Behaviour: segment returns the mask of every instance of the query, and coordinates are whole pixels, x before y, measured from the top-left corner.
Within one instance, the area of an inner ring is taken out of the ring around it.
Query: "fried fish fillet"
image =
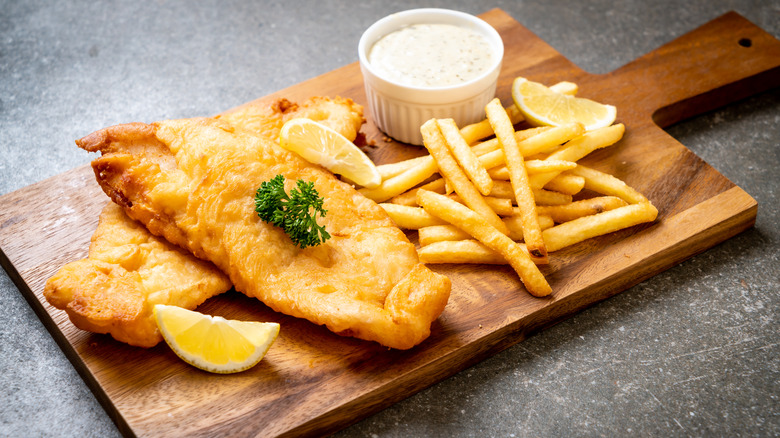
[[[92,237],[88,258],[67,264],[47,282],[44,293],[48,301],[57,308],[64,309],[73,323],[81,329],[98,333],[109,333],[117,340],[141,347],[155,346],[162,338],[153,317],[152,310],[155,304],[175,304],[192,310],[210,297],[227,291],[231,286],[229,279],[209,262],[199,260],[164,240],[152,235],[140,224],[129,218],[118,205],[109,202],[101,214],[98,226]]]
[[[152,232],[204,259],[210,260],[228,275],[237,290],[259,299],[274,310],[326,326],[336,333],[374,341],[391,348],[409,349],[429,336],[431,324],[442,312],[450,294],[450,280],[446,277],[435,273],[419,262],[415,248],[381,208],[326,171],[275,145],[272,141],[214,118],[163,121],[151,124],[138,123],[114,126],[94,133],[76,142],[85,150],[103,153],[92,164],[102,189],[133,218],[144,224]],[[311,181],[322,196],[328,215],[320,221],[333,237],[321,245],[300,250],[281,229],[262,222],[254,212],[253,194],[262,183],[278,174],[285,175],[290,189],[297,179]]]
[[[47,282],[43,294],[54,307],[65,310],[72,322],[81,329],[98,333],[108,333],[118,340],[135,346],[148,347],[154,346],[162,340],[152,313],[154,304],[166,304],[193,309],[212,296],[223,293],[232,286],[227,277],[209,262],[198,259],[160,238],[149,233],[144,226],[127,217],[123,210],[111,202],[101,214],[98,226],[92,238],[88,258],[67,264]],[[349,99],[314,97],[300,105],[283,98],[264,102],[251,103],[218,117],[232,124],[249,129],[269,139],[277,140],[280,129],[287,120],[300,117],[307,117],[329,126],[353,141],[364,120],[361,107]]]

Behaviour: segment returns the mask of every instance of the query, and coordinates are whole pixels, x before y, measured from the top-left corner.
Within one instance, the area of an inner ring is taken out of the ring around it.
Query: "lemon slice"
[[[606,105],[587,99],[565,94],[558,93],[541,84],[519,77],[514,80],[512,88],[512,96],[516,106],[529,122],[536,125],[558,126],[575,122],[580,122],[588,131],[612,125],[616,117],[616,108],[611,105]]]
[[[342,175],[351,181],[363,187],[372,188],[378,186],[381,182],[381,177],[373,162],[353,143],[339,133],[328,127],[306,118],[297,118],[284,123],[280,133],[280,144],[283,148],[296,153],[311,163],[321,165],[334,173]]]
[[[256,365],[264,356],[279,334],[279,323],[268,323],[228,320],[218,316],[212,316],[174,306],[158,304],[154,308],[154,315],[164,339],[177,355],[189,364],[206,371],[225,374],[243,371]]]

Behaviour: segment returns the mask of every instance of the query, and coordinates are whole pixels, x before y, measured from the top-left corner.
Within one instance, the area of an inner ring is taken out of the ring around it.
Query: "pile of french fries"
[[[459,128],[452,119],[431,119],[420,128],[428,155],[396,163],[377,166],[383,180],[377,188],[361,188],[360,192],[381,205],[400,228],[418,231],[420,260],[425,263],[454,263],[509,264],[517,273],[530,294],[540,297],[550,295],[552,289],[537,265],[548,263],[548,254],[590,238],[655,220],[658,212],[646,197],[613,176],[582,165],[577,162],[594,150],[613,145],[621,139],[626,129],[621,123],[587,132],[580,123],[555,127],[538,127],[520,130],[513,128],[524,119],[514,105],[504,108],[497,97],[486,106],[486,120]],[[557,92],[575,94],[578,87],[568,81],[550,87]],[[598,196],[574,201],[573,197],[585,189],[595,192]]]

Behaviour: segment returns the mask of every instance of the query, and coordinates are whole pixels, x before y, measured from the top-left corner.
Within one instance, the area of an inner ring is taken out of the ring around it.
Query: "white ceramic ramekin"
[[[495,96],[496,84],[500,71],[504,52],[503,41],[495,29],[483,20],[469,14],[453,10],[430,8],[403,11],[384,17],[368,28],[360,38],[358,46],[360,66],[364,81],[370,115],[379,128],[390,137],[402,142],[417,145],[422,145],[421,124],[432,118],[453,118],[460,127],[485,119],[484,107]],[[469,81],[457,85],[429,88],[416,87],[397,83],[384,78],[368,63],[368,54],[374,43],[386,34],[411,24],[450,24],[469,28],[485,36],[494,50],[494,64],[483,74]]]

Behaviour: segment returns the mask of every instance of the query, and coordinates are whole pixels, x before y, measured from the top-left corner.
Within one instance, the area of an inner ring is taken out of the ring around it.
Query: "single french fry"
[[[453,225],[435,225],[433,226],[420,228],[418,231],[418,240],[421,246],[425,246],[438,241],[457,240],[471,239],[469,234]],[[514,215],[502,218],[502,219],[511,232],[507,235],[514,241],[520,241],[523,239],[521,218]],[[553,218],[544,214],[539,217],[540,226],[543,230],[554,226]]]
[[[405,192],[421,183],[433,175],[438,169],[436,163],[430,156],[426,156],[427,158],[404,172],[382,182],[378,187],[372,188],[362,188],[358,190],[362,195],[377,202],[383,202],[393,197]]]
[[[572,195],[552,191],[538,188],[532,187],[532,191],[536,205],[560,205],[567,204],[572,202]],[[500,181],[494,180],[494,184],[493,189],[490,194],[491,197],[502,198],[508,198],[516,202],[516,198],[510,181]]]
[[[476,240],[468,239],[469,240],[449,241],[442,241],[433,243],[418,250],[418,254],[421,262],[433,264],[448,263],[481,264],[499,264],[504,265],[508,263],[506,259],[500,254]],[[519,246],[525,250],[524,244],[518,243]],[[531,260],[536,263],[532,256]]]
[[[474,145],[472,148],[476,155],[481,156],[488,153],[501,150],[499,143],[497,138],[493,138]],[[554,127],[546,126],[536,127],[515,131],[515,135],[516,139],[519,143],[529,138],[547,131],[554,129]],[[503,165],[503,159],[499,161]],[[531,149],[527,152],[533,152]]]
[[[479,122],[465,126],[459,130],[467,144],[471,144],[479,140],[492,136],[493,134],[492,128],[486,119]],[[506,107],[506,111],[512,121],[513,125],[519,123],[525,119],[514,104]]]
[[[458,165],[447,147],[443,136],[434,118],[422,124],[421,131],[424,144],[434,158],[441,175],[448,180],[464,203],[501,232],[505,234],[509,231],[499,217],[490,207],[479,192]],[[419,201],[419,190],[418,192],[418,203]]]
[[[582,191],[585,185],[585,178],[567,173],[561,173],[544,185],[544,189],[562,193],[570,195],[574,195]]]
[[[482,199],[484,199],[487,204],[499,217],[504,216],[509,216],[514,214],[513,205],[511,199],[505,198],[501,198],[486,196]],[[449,197],[454,200],[463,204],[466,204],[459,195],[455,194],[450,194]]]
[[[586,132],[570,140],[564,148],[551,154],[547,159],[552,160],[564,160],[576,162],[590,153],[595,150],[613,145],[621,139],[625,132],[625,126],[621,123]]]
[[[571,174],[583,177],[585,181],[585,188],[604,195],[618,196],[630,204],[649,202],[647,198],[618,178],[612,175],[605,173],[580,165],[576,166],[578,167],[567,172]]]
[[[492,187],[492,180],[488,174],[486,169],[482,166],[476,155],[466,142],[460,132],[454,120],[450,118],[446,119],[437,119],[436,121],[450,151],[466,175],[483,196],[488,196]]]
[[[533,188],[532,190],[537,206],[554,205],[562,205],[570,203],[573,201],[572,196],[562,193],[547,190],[543,189],[539,189]]]
[[[504,257],[518,274],[529,293],[535,296],[547,296],[553,291],[544,276],[531,259],[528,250],[524,249],[516,242],[495,228],[480,215],[465,206],[454,201],[443,195],[420,189],[417,193],[419,204],[427,211],[437,217],[458,227]]]
[[[491,264],[504,265],[508,263],[506,259],[500,254],[477,241],[472,239],[459,239],[457,240],[446,240],[431,243],[418,249],[418,254],[421,262],[428,264],[448,264],[452,263],[463,264]]]
[[[555,226],[543,231],[544,237],[548,250],[552,252],[597,236],[603,235],[646,222],[655,221],[658,211],[649,201],[636,204],[631,204],[594,215],[581,217]]]
[[[397,162],[378,165],[376,167],[383,181],[398,175],[431,158],[427,156],[421,156],[419,157],[413,158]]]
[[[421,228],[446,224],[442,220],[433,216],[420,207],[416,207],[387,203],[378,203],[388,214],[393,221],[399,228],[409,230],[417,230]]]
[[[496,167],[505,165],[505,159],[503,150],[501,150],[498,141],[496,141],[490,145],[492,146],[494,144],[500,148],[485,153],[478,156],[480,163],[483,167],[487,169],[491,169]]]
[[[539,206],[537,209],[540,215],[544,214],[549,216],[557,223],[567,222],[582,217],[597,214],[606,211],[612,210],[616,208],[628,205],[623,199],[613,196],[601,196],[572,202],[564,205],[550,206]]]
[[[486,105],[487,116],[505,155],[506,164],[510,174],[510,180],[522,218],[524,239],[530,254],[536,257],[544,259],[547,254],[538,221],[536,210],[536,203],[528,179],[523,157],[518,147],[513,128],[498,98],[496,98]],[[540,134],[525,141],[529,141],[545,134]]]
[[[547,160],[563,160],[576,162],[590,153],[595,150],[613,145],[623,137],[626,128],[622,123],[613,125],[586,132],[570,140],[564,147],[548,156]],[[547,172],[545,176],[535,175],[534,184],[543,187],[551,180],[561,172]]]
[[[550,153],[554,154],[562,144],[567,143],[586,132],[583,125],[579,123],[573,123],[555,127],[530,137],[518,142],[518,147],[524,157],[544,153]],[[552,158],[551,154],[550,159],[560,160],[577,161],[561,157]]]
[[[502,219],[509,229],[510,233],[509,235],[513,240],[518,241],[523,240],[522,223],[522,216],[515,214],[502,218]],[[548,215],[540,214],[538,217],[540,228],[543,230],[550,228],[555,225],[553,219]]]
[[[509,179],[509,173],[508,169],[505,165],[503,166],[499,166],[488,170],[488,174],[493,180],[508,181]]]
[[[575,168],[578,164],[575,162],[560,160],[544,160],[536,159],[530,160],[526,159],[525,162],[526,170],[529,176],[529,179],[535,174],[543,173],[553,171],[561,172]],[[504,166],[494,167],[488,171],[488,175],[495,180],[509,180],[509,172],[505,165]]]
[[[547,190],[543,189],[537,189],[532,189],[537,206],[545,206],[562,205],[570,203],[573,201],[572,196],[562,193]]]
[[[453,241],[464,240],[472,238],[469,234],[453,225],[449,224],[444,225],[436,225],[428,227],[423,227],[418,230],[418,241],[421,247],[429,245],[436,242],[445,241]]]
[[[540,160],[537,159],[533,160],[526,160],[525,163],[527,171],[530,174],[540,173],[552,171],[566,171],[577,167],[577,163],[572,161],[547,159],[545,160]]]
[[[416,190],[423,189],[433,191],[437,193],[445,193],[445,180],[442,178],[438,178],[434,180],[420,186],[420,187],[411,189],[390,199],[390,202],[395,204],[411,206],[417,206],[416,195]]]
[[[514,191],[511,185],[511,181],[498,181],[494,180],[494,184],[490,194],[490,196],[494,197],[503,198],[507,198],[512,200],[512,202],[516,202]]]
[[[581,124],[573,124],[555,127],[546,127],[532,128],[515,132],[515,139],[521,154],[523,157],[536,155],[542,153],[551,153],[558,149],[561,145],[585,131]],[[497,138],[483,142],[473,148],[479,147],[481,153],[477,153],[482,164],[487,170],[505,164],[506,160]]]

